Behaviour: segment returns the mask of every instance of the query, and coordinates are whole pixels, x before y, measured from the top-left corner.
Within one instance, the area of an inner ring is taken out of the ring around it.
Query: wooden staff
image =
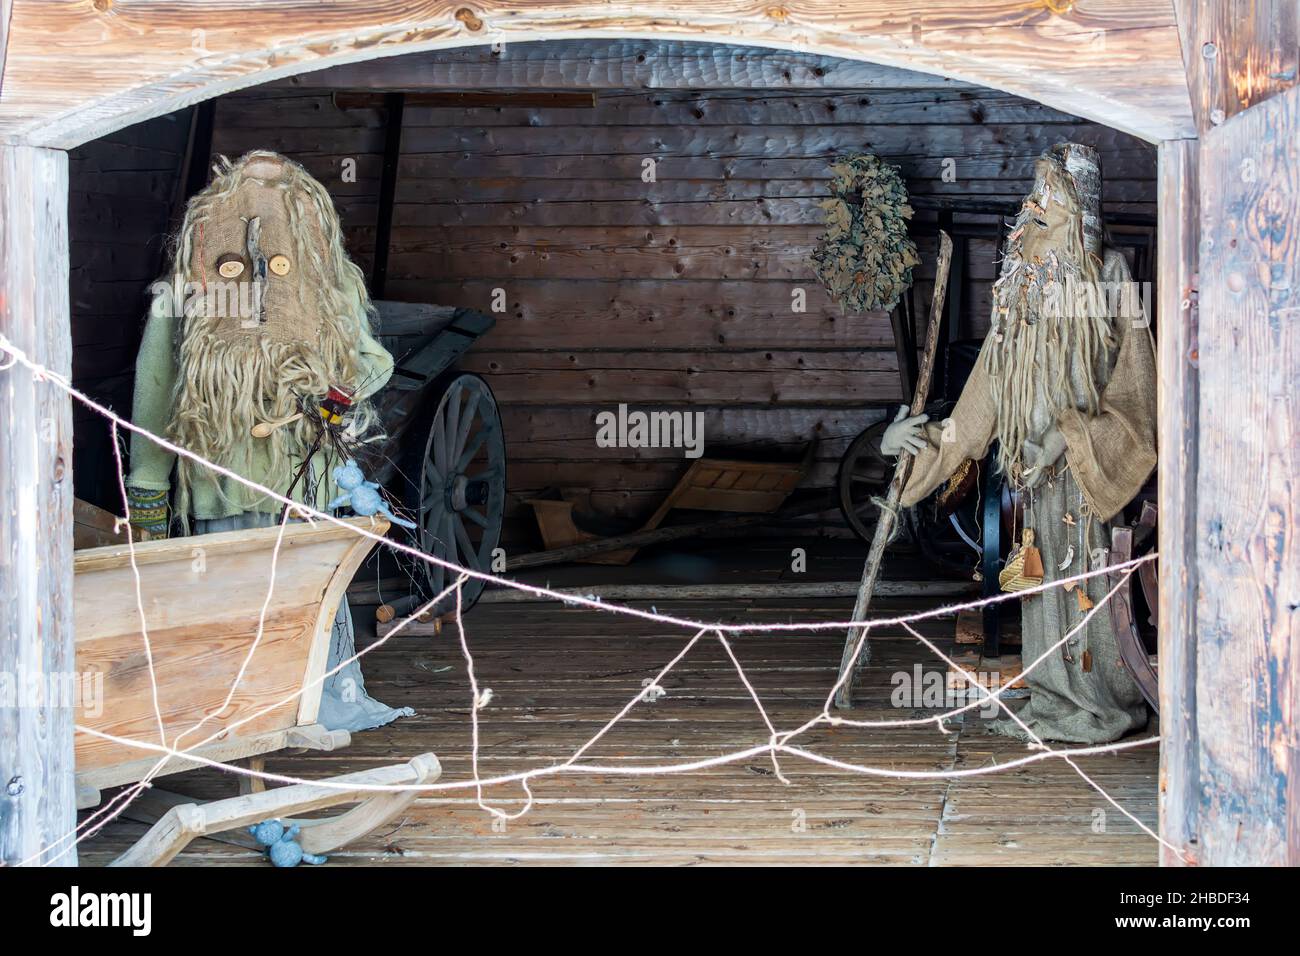
[[[897,523],[901,496],[910,475],[914,459],[911,453],[905,450],[899,454],[894,475],[877,523],[858,589],[852,622],[864,621],[875,588],[885,550]],[[921,414],[927,401],[935,359],[952,252],[952,242],[947,232],[939,231],[940,244],[927,335],[927,343],[910,409],[911,417]],[[839,670],[839,686],[834,699],[835,706],[842,709],[850,707],[853,680],[856,669],[854,658],[858,627],[855,623],[849,628]],[[865,664],[869,659],[869,642],[864,640],[862,652],[856,664]]]

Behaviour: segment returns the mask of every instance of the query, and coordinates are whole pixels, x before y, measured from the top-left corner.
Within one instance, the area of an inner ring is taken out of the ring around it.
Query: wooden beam
[[[594,109],[597,101],[595,92],[566,92],[519,90],[420,92],[408,90],[395,90],[404,97],[404,105],[411,107],[469,109],[497,108],[502,109],[525,108]],[[333,97],[334,103],[340,110],[385,109],[392,92],[348,92],[336,92]]]
[[[1300,31],[1295,0],[1174,0],[1187,71],[1192,106],[1199,131],[1206,131],[1245,109],[1294,86],[1300,79]]]
[[[383,298],[388,273],[395,195],[401,149],[402,129],[406,94],[399,92],[384,95],[385,121],[385,138],[377,216],[375,246],[370,292],[373,299]]]
[[[1159,440],[1158,497],[1160,512],[1158,521],[1160,597],[1158,611],[1161,747],[1160,828],[1163,838],[1195,858],[1199,788],[1196,716],[1196,599],[1197,591],[1196,492],[1199,407],[1197,337],[1198,314],[1196,280],[1199,239],[1198,145],[1194,139],[1163,143],[1159,152],[1160,225],[1158,239],[1158,430]],[[1182,862],[1178,855],[1162,847],[1162,861],[1168,865]]]
[[[858,593],[859,581],[827,582],[775,582],[740,584],[660,585],[594,585],[584,588],[556,588],[557,593],[579,597],[597,597],[606,601],[624,601],[741,600],[806,598],[843,599],[854,597]],[[915,597],[938,598],[971,595],[975,588],[969,581],[877,581],[874,592],[880,597]],[[478,601],[483,604],[510,603],[535,603],[554,600],[511,588],[484,591]]]
[[[34,702],[5,700],[0,708],[0,865],[32,861],[40,851],[75,828],[73,704],[58,697],[74,675],[72,612],[72,414],[67,394],[37,380],[21,365],[0,372],[0,605],[5,608],[0,631],[0,679],[20,695],[39,688],[49,691]],[[69,377],[71,373],[67,212],[68,206],[67,155],[57,151],[0,145],[0,333],[35,361]],[[77,862],[72,850],[57,861],[67,866]]]
[[[635,4],[589,0],[484,0],[462,17],[457,3],[431,4],[407,0],[372,6],[341,0],[244,0],[215,7],[205,0],[176,0],[161,7],[151,0],[57,6],[57,14],[42,0],[15,0],[4,94],[0,99],[0,139],[63,148],[224,93],[314,70],[407,53],[504,43],[511,54],[522,41],[586,37],[650,37],[649,44],[681,37],[749,46],[746,63],[791,57],[797,52],[877,63],[961,80],[1024,96],[1153,141],[1186,136],[1194,129],[1172,0],[1111,0],[1103,4],[1077,4],[1060,14],[999,0],[977,0],[938,6],[918,0],[850,0],[832,5],[812,0],[776,6],[751,0],[658,0]],[[727,50],[716,58],[725,64],[737,58]]]
[[[1300,865],[1300,739],[1296,726],[1300,687],[1300,431],[1300,320],[1300,167],[1295,148],[1300,135],[1300,88],[1291,88],[1239,113],[1203,136],[1200,159],[1201,223],[1197,344],[1200,399],[1196,483],[1196,726],[1199,742],[1199,863],[1207,865]]]
[[[4,70],[6,62],[13,0],[0,0],[0,93],[3,93],[4,81]]]
[[[216,100],[209,100],[197,105],[193,116],[190,137],[188,141],[181,174],[183,178],[179,207],[173,217],[176,225],[180,224],[186,202],[206,186],[211,172],[210,168],[216,109]]]
[[[536,91],[549,89],[624,90],[675,90],[970,89],[973,85],[931,74],[873,63],[777,50],[764,51],[732,44],[714,44],[657,39],[620,39],[612,40],[547,40],[529,43],[509,43],[497,48],[479,46],[438,50],[354,63],[306,73],[271,84],[278,87],[336,90],[448,90]]]

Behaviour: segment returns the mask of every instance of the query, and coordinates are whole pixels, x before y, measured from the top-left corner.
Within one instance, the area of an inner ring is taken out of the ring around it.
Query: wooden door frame
[[[1159,606],[1157,610],[1161,740],[1159,800],[1159,830],[1162,837],[1181,850],[1181,855],[1161,846],[1161,863],[1177,866],[1195,858],[1199,772],[1196,721],[1196,633],[1197,553],[1195,496],[1187,492],[1196,486],[1199,414],[1196,342],[1199,315],[1196,290],[1199,237],[1198,140],[1170,140],[1159,146],[1158,183],[1157,469]]]
[[[43,0],[14,0],[4,94],[0,98],[0,141],[67,149],[92,138],[227,92],[327,67],[416,52],[544,39],[589,38],[646,38],[738,44],[772,50],[814,53],[920,71],[1009,92],[1155,142],[1196,134],[1173,0],[1110,0],[1077,9],[1069,0],[1029,0],[1024,4],[977,0],[937,7],[922,0],[786,0],[777,4],[747,0],[403,0],[371,5],[348,0],[256,0],[214,8],[203,0],[173,0],[162,11],[150,0],[57,5],[57,25]]]

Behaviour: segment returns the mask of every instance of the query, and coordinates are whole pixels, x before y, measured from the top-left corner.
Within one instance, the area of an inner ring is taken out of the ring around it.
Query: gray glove
[[[1023,476],[1029,488],[1035,488],[1044,480],[1047,470],[1057,463],[1066,450],[1066,441],[1064,435],[1053,425],[1042,437],[1039,443],[1026,441],[1023,447],[1026,466]]]
[[[881,439],[880,448],[884,455],[895,457],[906,451],[914,455],[919,454],[928,444],[923,434],[922,425],[928,421],[928,415],[924,414],[908,417],[908,406],[900,405],[899,410],[893,422],[887,427]]]

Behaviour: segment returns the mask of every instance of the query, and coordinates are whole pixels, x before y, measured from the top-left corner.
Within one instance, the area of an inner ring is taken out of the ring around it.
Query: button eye
[[[235,254],[226,254],[219,258],[217,267],[220,275],[225,278],[231,279],[239,277],[244,271],[244,264],[241,257]]]
[[[268,265],[271,272],[278,276],[283,276],[288,274],[291,269],[291,264],[288,258],[283,255],[275,255],[270,258]]]

